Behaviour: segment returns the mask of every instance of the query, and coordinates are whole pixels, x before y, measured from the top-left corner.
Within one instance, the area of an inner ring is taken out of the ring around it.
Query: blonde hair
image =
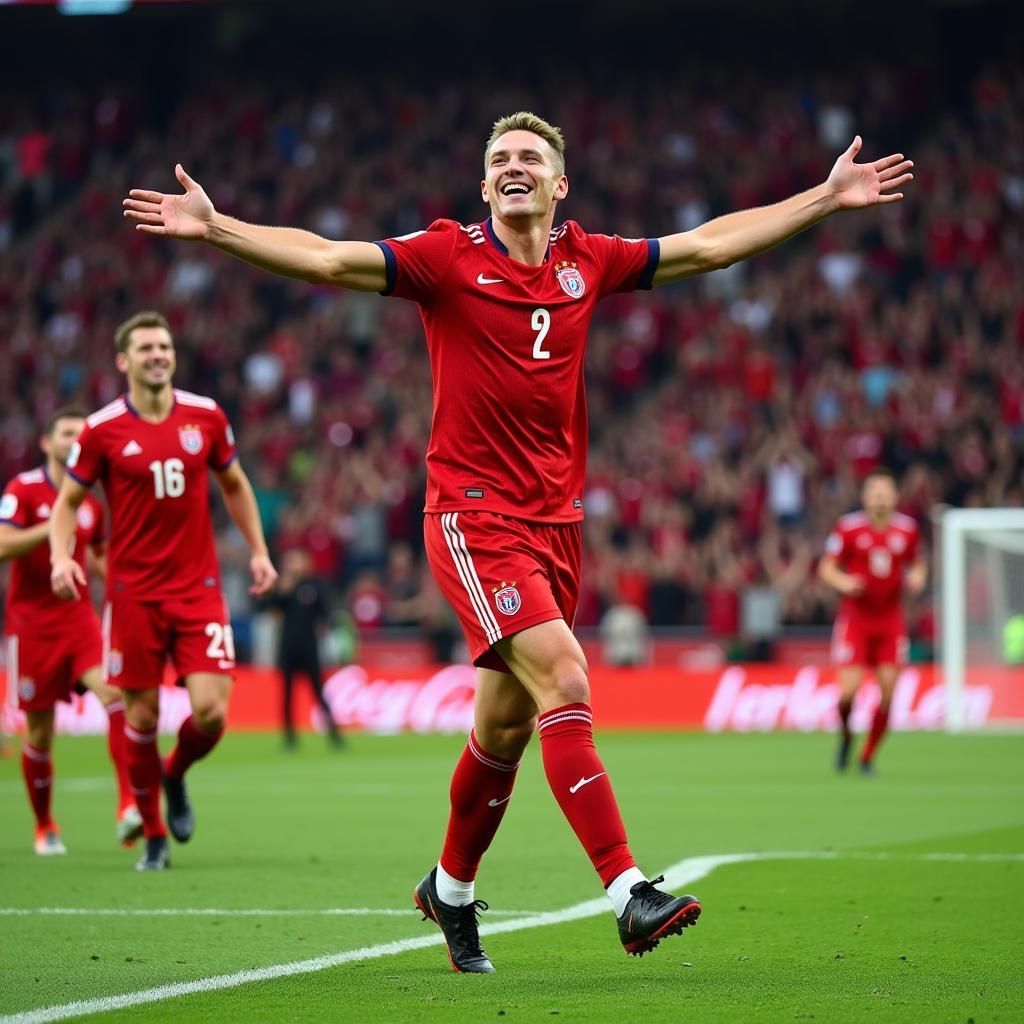
[[[491,150],[500,137],[509,131],[522,130],[530,132],[538,136],[548,143],[554,154],[556,170],[559,174],[563,174],[565,169],[565,140],[561,129],[551,124],[539,116],[529,111],[521,111],[499,118],[494,124],[486,145],[484,154],[485,172],[488,164]]]

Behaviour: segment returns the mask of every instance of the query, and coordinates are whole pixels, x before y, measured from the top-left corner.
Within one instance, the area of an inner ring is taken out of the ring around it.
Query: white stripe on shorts
[[[458,512],[442,514],[441,519],[443,532],[457,570],[469,597],[487,639],[492,644],[502,636],[501,628],[489,606],[482,586],[477,575],[464,535],[457,525]]]

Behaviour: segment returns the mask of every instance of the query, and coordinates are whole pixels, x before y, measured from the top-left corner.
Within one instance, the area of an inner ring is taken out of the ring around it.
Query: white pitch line
[[[0,1024],[41,1024],[138,1006],[192,994],[216,991],[279,978],[321,971],[347,963],[373,959],[444,944],[443,936],[436,930],[431,934],[293,962],[160,986],[120,995],[60,1004],[0,1017]],[[481,934],[497,934],[563,923],[610,912],[607,897],[600,897],[564,909],[481,927]],[[739,855],[689,858],[673,865],[665,872],[667,884],[688,884],[703,878],[718,865],[758,855]]]
[[[379,958],[443,944],[443,937],[438,931],[430,934],[308,959],[160,986],[119,995],[59,1004],[0,1017],[0,1024],[45,1024],[98,1013],[111,1012],[189,995],[223,990],[247,984],[321,971],[345,964]],[[686,886],[705,877],[720,866],[753,861],[814,859],[829,860],[852,857],[840,852],[791,851],[739,853],[690,857],[676,863],[664,871],[666,888]],[[535,914],[481,927],[481,935],[500,934],[570,922],[609,913],[609,905],[604,896],[556,911]],[[1024,854],[911,854],[906,859],[955,860],[1024,860]],[[865,854],[864,859],[898,859],[884,855]]]

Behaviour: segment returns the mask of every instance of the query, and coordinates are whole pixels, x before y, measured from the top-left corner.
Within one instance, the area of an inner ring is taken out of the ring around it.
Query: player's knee
[[[146,704],[138,703],[126,708],[125,718],[126,724],[136,731],[146,733],[151,732],[157,728],[159,715],[157,710]]]
[[[36,750],[45,752],[50,750],[52,745],[54,732],[52,722],[45,722],[27,723],[25,736],[26,742]]]
[[[207,733],[216,733],[222,731],[226,724],[227,712],[227,702],[216,699],[205,701],[197,703],[193,708],[193,717],[198,728]]]
[[[589,703],[590,697],[589,683],[587,675],[583,667],[574,663],[570,666],[565,666],[554,675],[551,690],[552,706],[557,707],[577,703]]]

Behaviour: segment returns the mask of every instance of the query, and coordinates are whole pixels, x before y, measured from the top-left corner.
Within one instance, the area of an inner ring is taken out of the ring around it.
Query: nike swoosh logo
[[[488,807],[495,808],[507,802],[511,798],[511,794],[502,800],[498,800],[492,799],[488,801]]]
[[[582,778],[574,785],[569,788],[570,794],[575,794],[579,789],[607,773],[603,772],[588,778]]]
[[[482,273],[477,276],[477,283],[481,285],[486,285],[498,283],[502,283],[505,279],[494,279],[486,278]]]

